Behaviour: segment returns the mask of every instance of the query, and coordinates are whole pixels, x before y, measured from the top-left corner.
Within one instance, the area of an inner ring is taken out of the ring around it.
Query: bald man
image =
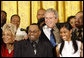
[[[37,12],[37,19],[40,20],[42,18],[44,18],[44,14],[46,10],[44,9],[39,9]]]
[[[40,9],[37,11],[37,15],[38,25],[41,27],[45,25],[45,22],[44,15],[46,11],[45,9]]]
[[[76,16],[76,27],[79,27],[83,25],[83,11],[78,12],[75,16]]]

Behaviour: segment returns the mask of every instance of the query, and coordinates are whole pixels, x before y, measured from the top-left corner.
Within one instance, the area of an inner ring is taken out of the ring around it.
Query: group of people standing
[[[38,23],[34,23],[29,26],[25,29],[23,29],[19,28],[20,22],[20,17],[19,15],[15,15],[11,16],[10,24],[5,22],[6,20],[7,13],[3,11],[1,11],[1,24],[2,34],[1,51],[1,57],[83,57],[83,11],[78,12],[75,16],[72,16],[68,17],[67,22],[63,23],[59,23],[59,18],[58,14],[56,10],[52,8],[50,8],[46,10],[44,9],[39,9],[37,13],[37,15]],[[5,16],[5,20],[4,18]]]

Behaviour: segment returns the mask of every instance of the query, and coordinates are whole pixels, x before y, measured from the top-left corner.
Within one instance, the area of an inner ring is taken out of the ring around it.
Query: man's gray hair
[[[53,12],[54,13],[56,18],[58,17],[58,13],[55,9],[51,8],[50,8],[46,10],[45,14],[48,13]]]

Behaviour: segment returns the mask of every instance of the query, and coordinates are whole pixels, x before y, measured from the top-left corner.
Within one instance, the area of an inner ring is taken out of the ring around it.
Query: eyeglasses
[[[28,33],[36,33],[40,30],[35,30],[37,31],[28,31]]]

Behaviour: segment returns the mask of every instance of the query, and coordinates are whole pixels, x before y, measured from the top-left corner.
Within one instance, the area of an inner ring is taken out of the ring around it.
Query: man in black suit
[[[14,43],[14,57],[53,57],[52,46],[50,43],[51,42],[46,41],[45,42],[41,36],[40,38],[41,32],[39,26],[37,24],[33,24],[29,26],[28,33],[29,38],[26,40],[24,40],[17,42]]]

